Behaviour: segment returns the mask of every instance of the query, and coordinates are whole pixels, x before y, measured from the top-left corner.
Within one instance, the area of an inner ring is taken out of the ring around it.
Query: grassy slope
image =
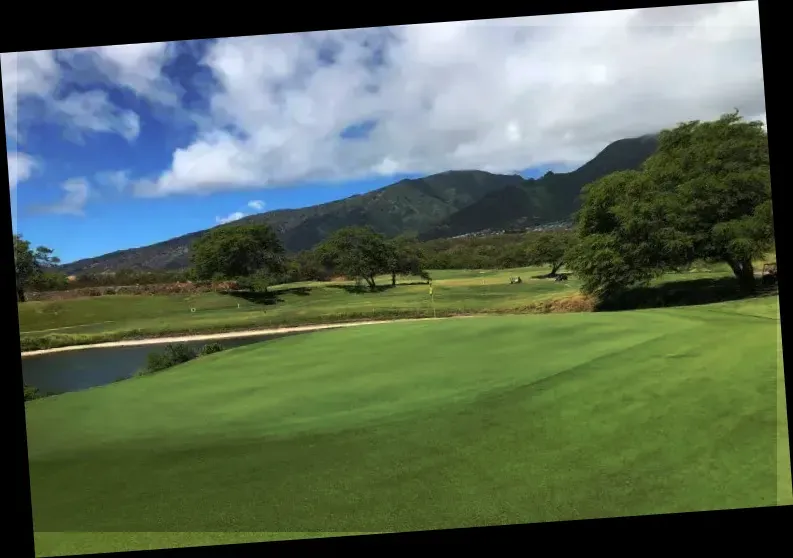
[[[106,551],[188,543],[172,532],[207,532],[194,542],[229,542],[208,532],[238,531],[239,541],[264,537],[250,532],[369,532],[767,505],[781,498],[778,488],[777,334],[779,323],[775,297],[729,304],[611,314],[511,316],[453,322],[403,323],[324,332],[235,349],[152,376],[29,403],[27,418],[34,512],[40,553]],[[101,537],[63,533],[67,531],[106,532]]]

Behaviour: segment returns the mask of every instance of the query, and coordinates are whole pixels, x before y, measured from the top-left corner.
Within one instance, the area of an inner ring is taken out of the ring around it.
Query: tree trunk
[[[556,263],[552,263],[552,270],[550,274],[548,275],[551,277],[555,277],[559,268],[562,266],[563,262],[560,262]]]
[[[396,285],[396,273],[394,272],[392,272],[391,276],[392,283],[392,287],[395,287]]]
[[[370,277],[366,277],[365,279],[370,289],[371,290],[375,290],[376,286],[374,277]]]
[[[17,286],[17,289],[16,287],[18,302],[22,303],[26,302],[26,298],[24,288]]]
[[[756,284],[753,266],[751,260],[746,260],[742,261],[727,261],[739,282],[741,289],[747,292],[751,292],[755,290]]]

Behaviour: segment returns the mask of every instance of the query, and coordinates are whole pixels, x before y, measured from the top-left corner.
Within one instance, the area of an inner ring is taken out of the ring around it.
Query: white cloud
[[[16,152],[7,152],[7,159],[9,178],[9,182],[11,190],[16,189],[17,185],[29,179],[37,166],[36,160],[32,157],[24,153]]]
[[[86,131],[98,133],[115,133],[130,141],[135,139],[140,133],[140,119],[135,112],[118,108],[109,101],[107,93],[100,91],[91,91],[83,93],[74,93],[62,99],[52,101],[51,105],[53,118],[73,127],[75,134],[81,135]]]
[[[71,63],[99,73],[112,84],[128,89],[140,97],[159,103],[172,104],[178,101],[178,93],[173,83],[167,80],[162,72],[163,67],[171,60],[175,53],[175,45],[171,43],[153,43],[133,44],[78,48],[61,51],[61,55]],[[89,57],[90,64],[81,64],[80,55]]]
[[[74,138],[86,132],[117,134],[132,141],[141,131],[137,114],[113,104],[104,91],[87,87],[98,80],[124,89],[147,101],[168,132],[187,114],[199,130],[192,141],[173,151],[167,168],[132,184],[132,191],[143,196],[214,192],[229,189],[259,189],[309,181],[354,179],[368,176],[478,168],[500,173],[549,164],[574,166],[587,160],[613,140],[655,131],[687,119],[709,119],[737,107],[744,115],[765,120],[763,77],[756,1],[719,4],[353,30],[221,39],[211,45],[200,62],[214,77],[216,84],[207,90],[194,80],[190,97],[208,98],[208,112],[196,116],[180,104],[184,92],[162,72],[181,47],[175,43],[112,46],[53,52],[3,54],[3,88],[8,96],[39,103],[45,111],[6,101],[7,128],[44,116],[67,127]],[[342,139],[342,133],[355,128],[370,130],[355,139]],[[62,84],[81,83],[81,92],[64,96]],[[186,49],[199,53],[198,42]]]
[[[45,121],[61,124],[73,139],[79,139],[84,132],[115,133],[129,140],[136,138],[140,130],[140,118],[134,111],[112,104],[106,91],[100,88],[98,82],[128,90],[151,103],[171,107],[171,117],[179,113],[178,105],[181,91],[163,75],[163,67],[173,58],[175,46],[166,42],[153,44],[109,46],[50,51],[2,53],[2,83],[5,101],[6,132],[15,141],[24,142],[25,130],[29,124]]]
[[[248,202],[248,207],[254,210],[259,211],[263,210],[266,205],[264,201],[260,200],[253,200]]]
[[[5,128],[8,135],[15,140],[19,137],[19,100],[34,98],[46,98],[53,94],[60,78],[60,69],[51,51],[33,51],[33,52],[5,53],[0,53],[0,65],[2,69],[2,87],[4,99],[4,106]]]
[[[123,191],[132,181],[130,177],[130,172],[127,170],[123,170],[119,171],[108,171],[97,173],[96,180],[99,184],[112,188],[118,191]]]
[[[430,173],[453,169],[485,168],[504,172],[550,163],[577,165],[590,158],[612,140],[654,132],[687,119],[709,119],[738,107],[746,116],[765,115],[758,12],[756,1],[707,5],[498,20],[417,25],[391,28],[221,39],[209,51],[203,62],[215,75],[220,87],[211,99],[213,131],[203,133],[191,144],[175,151],[170,169],[136,187],[140,195],[161,195],[276,186],[318,179],[351,179],[375,174]],[[339,136],[346,128],[366,122],[377,122],[367,137],[348,142]],[[334,52],[334,64],[319,63],[319,50]],[[378,55],[383,64],[370,63]]]
[[[60,186],[64,191],[64,195],[58,203],[46,206],[42,206],[38,208],[39,211],[47,213],[80,216],[84,215],[84,208],[90,194],[90,189],[88,181],[84,178],[74,178],[66,181]]]
[[[224,224],[232,222],[240,219],[246,216],[246,214],[238,211],[239,212],[234,212],[224,217],[216,217],[216,223],[220,224]]]

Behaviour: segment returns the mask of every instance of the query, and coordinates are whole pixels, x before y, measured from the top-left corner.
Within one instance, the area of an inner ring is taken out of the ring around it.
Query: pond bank
[[[161,344],[234,339],[249,337],[260,337],[302,332],[306,332],[365,325],[373,325],[407,321],[429,321],[445,319],[450,319],[450,317],[440,317],[438,318],[409,318],[393,320],[376,320],[300,326],[277,328],[236,331],[221,333],[196,334],[192,335],[161,337],[154,337],[143,339],[135,339],[111,342],[106,342],[68,346],[22,352],[22,358],[69,351],[105,348],[114,348],[153,345]],[[455,316],[455,318],[468,318],[476,316]]]
[[[366,325],[383,324],[398,321],[426,321],[434,318],[421,319],[357,322],[293,327],[263,330],[253,330],[212,334],[199,334],[187,336],[162,337],[66,347],[23,353],[22,370],[25,384],[37,388],[40,392],[53,395],[92,388],[130,378],[145,366],[150,352],[159,350],[168,343],[183,343],[198,351],[207,342],[220,341],[224,348],[228,349],[316,331]]]

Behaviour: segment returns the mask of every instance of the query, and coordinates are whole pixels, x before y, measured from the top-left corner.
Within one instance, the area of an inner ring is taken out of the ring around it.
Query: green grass
[[[785,427],[778,409],[778,298],[770,297],[735,303],[630,312],[508,316],[433,322],[408,322],[320,332],[232,349],[154,375],[26,403],[32,496],[39,553],[113,551],[162,546],[255,540],[287,533],[363,533],[771,505],[785,500],[780,479],[784,454],[777,446]]]
[[[578,282],[557,283],[546,280],[529,280],[529,276],[544,272],[541,268],[525,268],[517,270],[480,271],[434,271],[434,310],[427,285],[410,278],[402,279],[398,287],[380,292],[349,292],[341,287],[353,283],[300,283],[276,286],[270,290],[277,299],[276,304],[264,304],[225,294],[205,293],[191,296],[179,295],[132,296],[116,295],[47,302],[31,301],[19,305],[20,326],[23,350],[184,333],[202,333],[347,321],[428,317],[478,313],[518,311],[540,301],[576,293]],[[519,285],[509,285],[511,275],[521,275],[525,282]],[[390,277],[379,277],[378,285],[390,284]]]
[[[352,282],[329,283],[307,282],[275,286],[270,289],[273,304],[217,293],[204,293],[193,295],[114,295],[57,301],[31,301],[19,305],[22,351],[171,335],[207,333],[356,321],[438,317],[481,314],[528,313],[542,311],[542,303],[577,294],[580,283],[573,277],[564,283],[530,278],[550,271],[546,268],[521,268],[504,270],[441,270],[432,272],[434,301],[430,298],[428,286],[415,278],[401,278],[396,288],[375,292],[350,292],[342,287],[352,287]],[[707,267],[699,265],[690,273],[669,274],[657,280],[656,284],[695,279],[717,279],[731,276],[725,265]],[[509,278],[517,275],[523,278],[523,284],[509,285]],[[378,285],[390,285],[390,277],[382,276],[377,279]]]
[[[38,556],[63,556],[79,554],[94,554],[114,552],[121,548],[128,550],[153,550],[167,548],[230,544],[324,537],[365,534],[363,533],[319,533],[313,532],[297,533],[239,532],[120,532],[116,533],[100,532],[70,532],[66,533],[41,533],[35,535],[34,540]]]

